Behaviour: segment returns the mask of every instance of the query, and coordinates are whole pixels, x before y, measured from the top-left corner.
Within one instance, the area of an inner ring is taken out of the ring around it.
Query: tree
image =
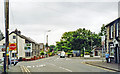
[[[100,46],[101,42],[101,40],[98,34],[93,33],[89,30],[87,30],[84,28],[82,29],[80,28],[75,31],[65,32],[62,36],[60,40],[60,42],[56,42],[56,47],[61,50],[67,51],[74,50],[78,50],[83,51],[83,47],[87,48],[86,49],[86,51],[91,52],[91,46]]]
[[[103,24],[101,28],[101,31],[99,32],[99,36],[103,36],[106,35],[106,28],[104,24]]]
[[[0,39],[1,41],[4,37],[3,33],[2,33],[0,29]]]

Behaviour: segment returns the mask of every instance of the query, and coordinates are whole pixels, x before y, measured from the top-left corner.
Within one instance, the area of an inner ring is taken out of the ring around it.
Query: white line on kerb
[[[70,72],[73,72],[70,70],[62,67],[58,67],[65,70],[66,70]]]

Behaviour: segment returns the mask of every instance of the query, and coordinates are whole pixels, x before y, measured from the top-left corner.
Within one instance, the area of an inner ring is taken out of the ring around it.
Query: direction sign
[[[9,49],[12,50],[16,50],[16,43],[9,43]]]

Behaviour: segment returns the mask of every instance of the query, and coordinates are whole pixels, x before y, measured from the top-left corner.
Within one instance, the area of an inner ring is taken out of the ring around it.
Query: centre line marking
[[[70,72],[72,72],[72,71],[66,68],[60,67],[59,68],[66,70]]]

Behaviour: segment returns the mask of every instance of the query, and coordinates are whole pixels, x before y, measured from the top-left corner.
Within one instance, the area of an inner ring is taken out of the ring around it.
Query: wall
[[[18,58],[21,57],[25,57],[25,52],[24,47],[25,43],[25,39],[21,38],[22,37],[17,36],[18,40],[17,38],[18,42],[18,45],[17,43],[18,49]]]

